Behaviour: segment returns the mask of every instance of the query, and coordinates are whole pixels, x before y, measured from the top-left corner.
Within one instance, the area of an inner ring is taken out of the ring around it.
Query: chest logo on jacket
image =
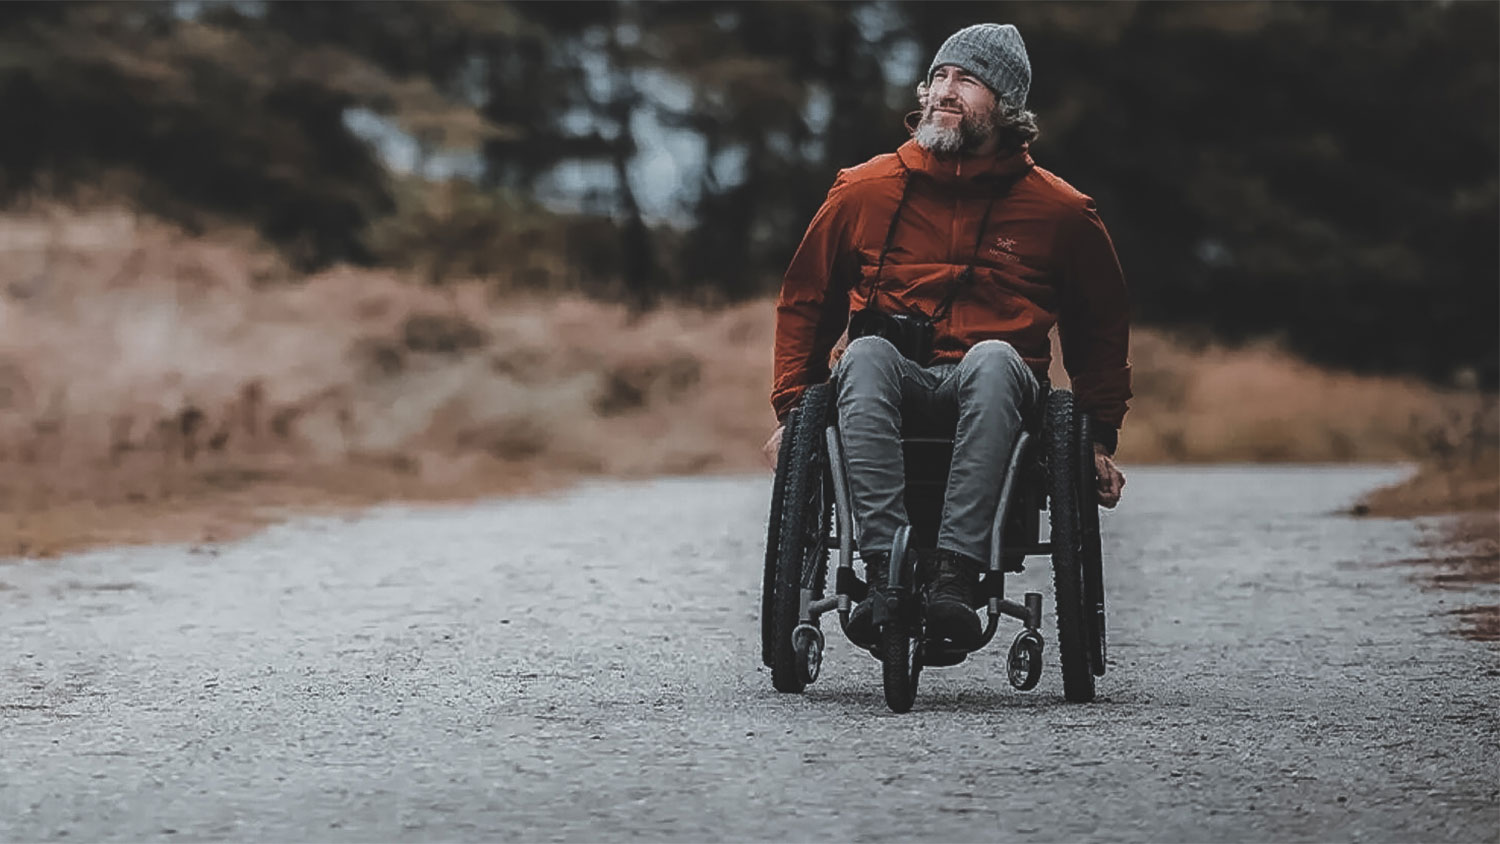
[[[988,257],[992,260],[1010,263],[1015,263],[1021,260],[1014,252],[1017,246],[1017,240],[1002,236],[996,238],[992,243],[988,251]]]

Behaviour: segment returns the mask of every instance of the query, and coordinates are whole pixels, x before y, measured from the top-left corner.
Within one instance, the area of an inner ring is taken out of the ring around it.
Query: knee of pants
[[[960,363],[960,368],[970,375],[996,373],[1018,373],[1027,368],[1027,364],[1016,349],[1006,341],[992,339],[979,342],[969,349]]]
[[[1036,381],[1027,364],[1014,347],[1007,342],[996,340],[985,340],[970,348],[958,367],[958,389],[961,396],[1000,399],[1006,397],[1026,406],[1035,400]]]
[[[884,383],[899,385],[898,377],[901,355],[891,343],[883,338],[874,336],[867,336],[852,340],[838,364],[839,393],[844,395],[857,386],[868,388],[871,384]]]

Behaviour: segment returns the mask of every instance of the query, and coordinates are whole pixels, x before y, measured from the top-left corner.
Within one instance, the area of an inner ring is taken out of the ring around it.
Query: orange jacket
[[[874,304],[884,311],[934,313],[957,275],[973,263],[973,280],[957,297],[947,318],[936,322],[935,362],[958,360],[971,345],[988,338],[1011,342],[1040,378],[1046,377],[1050,359],[1049,329],[1059,323],[1064,364],[1081,407],[1110,428],[1101,438],[1111,443],[1131,397],[1128,359],[1129,307],[1123,276],[1112,243],[1090,199],[1051,173],[1035,165],[1025,149],[1004,157],[958,161],[940,160],[910,140],[897,150],[840,173],[788,267],[778,301],[772,405],[782,420],[806,387],[829,378],[828,357],[852,313],[868,305],[883,245],[891,238]],[[890,225],[900,203],[895,229]]]

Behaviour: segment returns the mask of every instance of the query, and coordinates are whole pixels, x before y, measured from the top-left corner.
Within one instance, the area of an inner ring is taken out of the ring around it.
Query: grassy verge
[[[96,544],[224,539],[294,512],[356,508],[387,500],[440,501],[555,487],[575,479],[754,470],[773,421],[767,405],[774,315],[769,300],[716,310],[671,306],[644,314],[570,295],[530,295],[479,281],[432,287],[390,272],[342,268],[297,279],[248,238],[230,233],[195,236],[121,212],[52,212],[0,218],[0,555],[47,555]],[[1144,328],[1133,337],[1136,397],[1122,440],[1122,462],[1419,460],[1443,453],[1437,435],[1491,399],[1400,380],[1320,371],[1267,345],[1236,349],[1191,344]]]

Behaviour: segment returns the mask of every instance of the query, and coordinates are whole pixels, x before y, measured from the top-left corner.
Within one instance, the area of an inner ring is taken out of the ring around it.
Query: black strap
[[[909,198],[911,177],[910,170],[900,159],[899,154],[896,159],[901,163],[902,179],[902,190],[896,207],[891,218],[879,255],[876,272],[872,280],[869,299],[873,305],[875,296],[883,280],[883,267],[888,253],[892,245],[901,213]]]
[[[989,220],[996,202],[1008,194],[1031,168],[1026,166],[992,194],[980,222],[972,255],[967,266],[954,276],[944,297],[931,315],[921,314],[935,323],[948,317],[955,302],[964,289],[972,283]],[[901,213],[909,200],[911,180],[911,171],[898,154],[897,160],[901,167],[903,184],[901,193],[880,251],[875,275],[871,283],[869,300],[872,305],[883,281],[883,269],[887,255],[893,243]]]

